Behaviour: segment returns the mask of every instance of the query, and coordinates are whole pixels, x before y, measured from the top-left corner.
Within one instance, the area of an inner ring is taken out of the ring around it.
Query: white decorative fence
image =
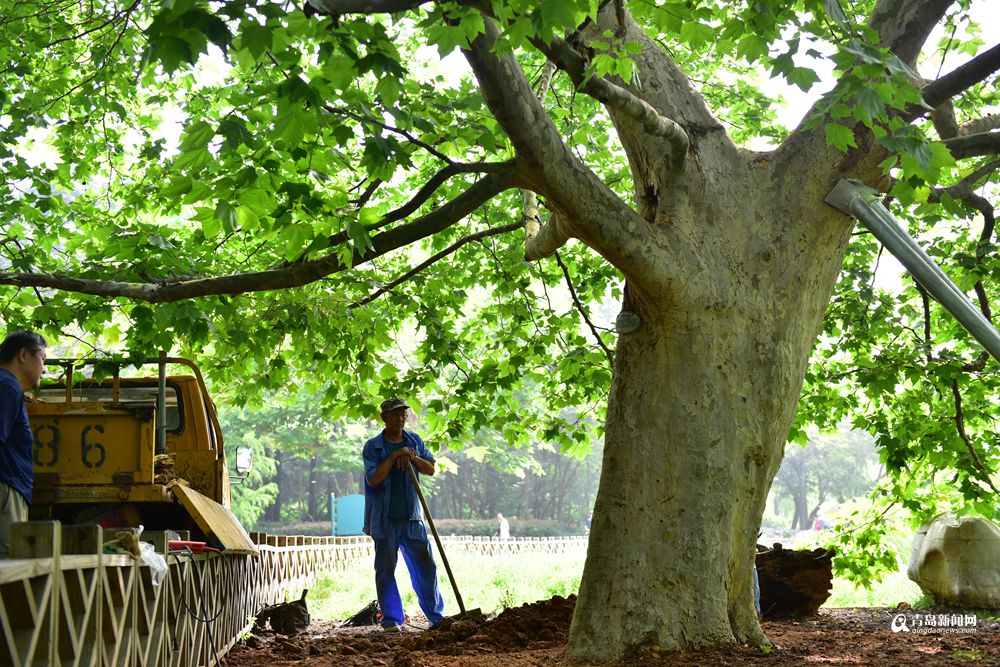
[[[0,667],[162,667],[213,666],[251,626],[254,616],[264,607],[297,595],[311,586],[319,572],[341,569],[354,561],[372,559],[372,543],[368,537],[315,537],[250,534],[260,553],[256,555],[166,553],[167,539],[163,533],[143,533],[142,540],[152,542],[156,551],[166,557],[169,573],[160,585],[154,586],[151,568],[128,555],[101,554],[105,534],[98,525],[63,526],[56,522],[34,522],[13,525],[11,560],[0,561]],[[441,539],[447,552],[489,555],[524,553],[560,553],[586,549],[586,537],[495,539],[445,536]]]

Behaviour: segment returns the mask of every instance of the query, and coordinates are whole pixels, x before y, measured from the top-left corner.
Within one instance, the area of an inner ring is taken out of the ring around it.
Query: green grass
[[[952,656],[957,659],[965,661],[971,661],[973,662],[985,660],[987,656],[980,651],[973,649],[965,650],[959,649],[952,652]]]
[[[449,554],[449,561],[467,609],[480,609],[488,613],[560,595],[565,596],[578,592],[585,555],[581,552],[570,554],[540,554],[485,556],[459,553]],[[354,563],[346,569],[323,575],[309,593],[310,613],[315,619],[343,619],[358,611],[375,598],[373,565],[367,560]],[[831,595],[823,607],[894,607],[901,602],[907,602],[915,608],[925,607],[929,602],[916,584],[909,580],[902,571],[888,575],[871,590],[856,587],[844,578],[834,578]],[[405,607],[411,614],[420,611],[401,558],[397,570],[397,580]],[[448,615],[457,613],[458,606],[442,562],[437,558],[439,582]]]
[[[855,587],[852,583],[845,579],[835,577],[833,581],[831,596],[822,606],[826,608],[835,607],[894,607],[901,602],[907,602],[914,607],[927,606],[923,601],[923,593],[917,584],[908,579],[904,572],[895,572],[885,576],[881,582],[874,585],[871,590]]]
[[[576,593],[579,587],[585,555],[582,550],[577,553],[485,556],[459,553],[447,555],[466,608],[489,613],[558,595],[565,596]],[[368,561],[360,561],[343,570],[333,571],[321,577],[309,594],[310,615],[315,619],[344,619],[357,612],[375,598],[373,564]],[[408,613],[420,612],[404,563],[400,557],[396,575],[404,606]],[[458,606],[442,562],[437,557],[439,585],[445,604],[445,614],[458,613]]]

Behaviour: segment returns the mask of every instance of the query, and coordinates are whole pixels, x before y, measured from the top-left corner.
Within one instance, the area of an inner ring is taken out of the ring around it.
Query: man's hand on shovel
[[[417,458],[415,450],[409,447],[405,447],[398,450],[394,453],[395,459],[394,464],[396,468],[401,470],[409,466],[411,462],[415,462],[416,457]]]

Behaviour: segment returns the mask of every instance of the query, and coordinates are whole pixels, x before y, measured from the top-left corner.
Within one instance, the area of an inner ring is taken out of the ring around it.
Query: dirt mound
[[[233,648],[222,662],[229,667],[276,667],[293,664],[304,667],[542,667],[566,664],[563,655],[576,597],[554,598],[505,610],[493,618],[445,619],[437,629],[427,630],[423,617],[410,619],[402,632],[383,632],[379,627],[341,628],[335,620],[313,623],[307,633],[289,638],[267,632]],[[622,667],[654,667],[672,665],[749,665],[788,666],[814,663],[860,664],[876,667],[911,665],[941,667],[959,664],[1000,665],[1000,623],[980,612],[974,627],[954,628],[930,627],[913,621],[935,615],[944,619],[947,610],[858,609],[821,610],[816,616],[795,620],[763,622],[763,629],[775,646],[766,652],[757,646],[731,645],[708,650],[648,655],[622,663]],[[903,631],[895,620],[907,613],[907,630]]]
[[[436,648],[449,644],[478,652],[495,652],[501,650],[536,648],[554,643],[565,644],[576,600],[575,595],[568,598],[557,596],[551,599],[506,609],[493,619],[445,619],[437,629],[409,641],[419,647],[432,646]]]
[[[281,661],[293,661],[298,665],[328,665],[335,655],[337,664],[345,667],[380,666],[403,667],[426,667],[430,665],[490,664],[483,662],[438,662],[441,657],[482,656],[527,652],[560,652],[565,644],[575,604],[575,595],[568,598],[557,596],[550,599],[505,610],[495,617],[446,618],[435,630],[425,630],[426,623],[422,618],[409,620],[401,633],[384,632],[376,626],[357,628],[338,628],[335,622],[321,622],[313,625],[308,634],[295,637],[280,637],[268,632],[251,638],[231,651],[224,662],[231,667],[258,667],[287,664]]]

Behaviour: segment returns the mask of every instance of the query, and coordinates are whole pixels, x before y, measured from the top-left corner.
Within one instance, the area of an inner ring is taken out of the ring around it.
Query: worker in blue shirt
[[[47,344],[43,337],[33,331],[21,330],[9,334],[0,345],[0,559],[9,556],[11,524],[28,520],[33,483],[33,438],[24,401],[24,393],[37,387],[44,372]]]
[[[416,490],[407,467],[412,465],[418,474],[434,475],[435,471],[435,458],[417,434],[404,430],[410,408],[402,398],[390,398],[380,404],[381,418],[386,427],[379,435],[367,441],[363,449],[365,473],[365,513],[364,532],[374,538],[376,593],[382,614],[381,625],[387,631],[400,630],[405,620],[404,612],[395,577],[398,553],[401,549],[420,606],[432,628],[442,621],[444,604],[438,586],[436,567]]]

